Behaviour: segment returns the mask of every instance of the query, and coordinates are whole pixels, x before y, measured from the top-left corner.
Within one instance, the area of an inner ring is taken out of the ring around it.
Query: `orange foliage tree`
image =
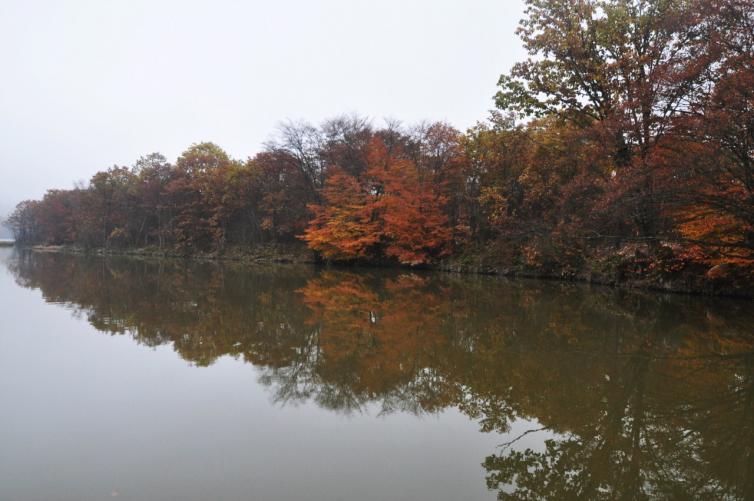
[[[395,156],[379,139],[375,139],[370,147],[368,176],[374,184],[373,191],[379,194],[375,201],[375,205],[382,220],[383,240],[385,244],[384,252],[386,256],[397,259],[400,263],[415,265],[425,263],[448,252],[448,245],[452,238],[452,232],[447,215],[442,211],[447,199],[436,192],[430,181],[421,176],[414,162]]]
[[[382,234],[382,224],[375,216],[375,196],[364,189],[357,179],[342,172],[337,172],[328,178],[322,193],[325,203],[321,205],[313,204],[309,206],[314,215],[302,238],[307,242],[310,248],[319,252],[328,259],[347,260],[371,256],[372,247],[379,242]]]
[[[369,147],[366,172],[358,178],[336,168],[326,181],[322,194],[324,203],[310,205],[314,217],[302,237],[312,249],[318,251],[326,258],[340,260],[381,257],[393,258],[404,264],[416,265],[426,263],[446,253],[453,234],[443,209],[446,199],[436,192],[431,182],[422,178],[414,162],[402,156],[399,151],[391,150],[378,138],[374,138]]]

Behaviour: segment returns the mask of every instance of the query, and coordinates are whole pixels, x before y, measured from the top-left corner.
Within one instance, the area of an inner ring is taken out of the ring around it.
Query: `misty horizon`
[[[0,23],[0,37],[6,72],[0,103],[4,118],[0,121],[0,217],[8,214],[19,201],[40,198],[49,188],[69,189],[112,165],[132,165],[140,156],[159,151],[172,161],[191,144],[210,140],[241,160],[262,150],[280,121],[303,120],[317,124],[332,116],[355,113],[374,119],[393,118],[409,124],[425,121],[445,121],[462,130],[487,117],[500,73],[507,70],[524,53],[514,28],[523,14],[523,2],[472,1],[460,6],[454,2],[389,2],[377,8],[367,3],[332,0],[313,5],[289,1],[273,5],[206,2],[132,2],[119,6],[70,2],[40,6],[18,3],[8,6]],[[459,18],[474,19],[474,23],[458,23]]]

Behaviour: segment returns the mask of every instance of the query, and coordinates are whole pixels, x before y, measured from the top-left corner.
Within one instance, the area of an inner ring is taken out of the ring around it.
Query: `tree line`
[[[391,261],[414,265],[467,255],[490,255],[497,262],[563,272],[582,269],[598,251],[630,252],[643,268],[663,267],[669,271],[696,263],[707,267],[722,263],[750,266],[754,263],[754,2],[750,0],[530,0],[517,32],[530,56],[500,77],[495,112],[463,133],[444,122],[407,127],[391,121],[379,127],[359,115],[340,116],[316,126],[303,122],[285,122],[263,151],[244,161],[234,159],[212,142],[191,145],[173,164],[157,152],[143,157],[130,166],[115,166],[94,175],[86,186],[49,192],[40,200],[21,202],[7,222],[19,242],[31,244],[72,244],[92,248],[154,247],[185,252],[217,252],[269,242],[304,242],[326,260]]]

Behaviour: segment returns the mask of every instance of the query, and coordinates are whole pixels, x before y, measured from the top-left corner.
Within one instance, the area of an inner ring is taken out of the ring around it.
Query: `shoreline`
[[[115,256],[160,259],[176,259],[200,261],[232,262],[249,265],[270,264],[299,264],[317,266],[406,269],[457,274],[484,275],[589,284],[628,290],[646,290],[654,292],[754,300],[754,280],[732,278],[733,273],[730,267],[713,267],[705,274],[689,274],[666,278],[648,275],[637,275],[621,280],[610,274],[590,271],[572,272],[535,270],[489,263],[479,256],[448,259],[432,264],[413,267],[389,262],[363,262],[345,263],[324,261],[304,246],[293,244],[262,244],[248,248],[230,248],[226,252],[194,253],[188,254],[153,248],[119,249],[86,249],[72,246],[54,245],[14,246],[22,250],[40,253],[55,253],[104,257]],[[724,270],[718,274],[712,273],[715,269]]]

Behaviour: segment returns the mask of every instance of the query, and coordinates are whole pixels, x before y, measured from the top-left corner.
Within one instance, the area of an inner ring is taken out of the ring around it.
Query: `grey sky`
[[[129,165],[140,155],[159,150],[171,160],[193,142],[208,140],[216,142],[235,157],[244,158],[258,151],[280,121],[287,118],[317,121],[340,113],[357,112],[374,118],[393,117],[409,123],[424,119],[448,121],[461,130],[484,118],[491,107],[497,77],[524,55],[514,31],[523,9],[522,0],[397,0],[249,1],[125,0],[61,1],[3,0],[0,9],[0,215],[22,199],[40,197],[48,187],[70,188],[76,180],[88,180],[94,172],[114,164]]]

